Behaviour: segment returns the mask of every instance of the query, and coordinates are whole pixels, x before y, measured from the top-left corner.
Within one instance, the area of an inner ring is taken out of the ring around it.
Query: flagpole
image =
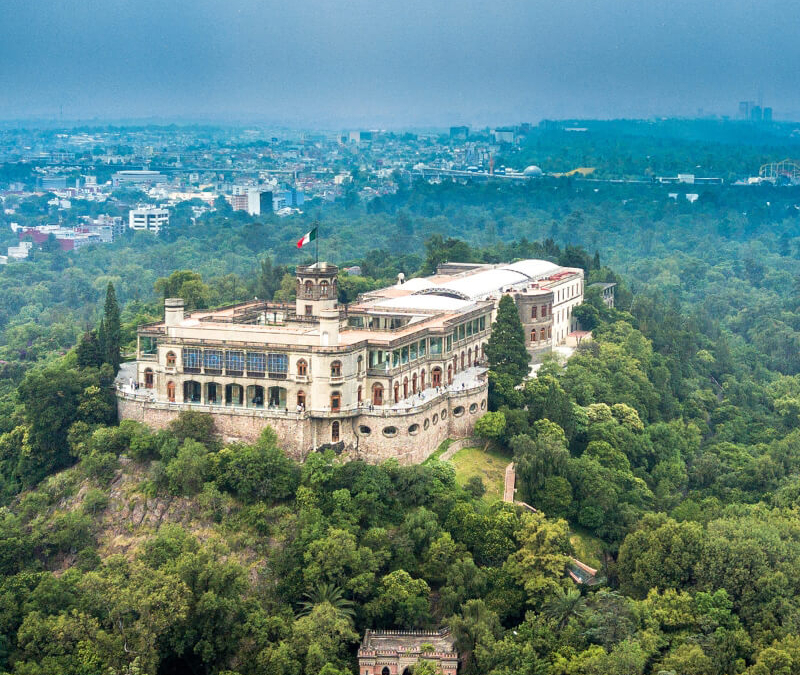
[[[316,233],[315,241],[316,261],[317,266],[318,268],[319,258],[319,224],[318,221],[315,225]]]

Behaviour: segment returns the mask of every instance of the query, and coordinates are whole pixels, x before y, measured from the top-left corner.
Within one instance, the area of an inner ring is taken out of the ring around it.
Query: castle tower
[[[296,270],[296,312],[298,316],[308,316],[319,317],[323,311],[337,310],[338,282],[338,266],[325,262],[319,262],[306,266],[298,266]]]

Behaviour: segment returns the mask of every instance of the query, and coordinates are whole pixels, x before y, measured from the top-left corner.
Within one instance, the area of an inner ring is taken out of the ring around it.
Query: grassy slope
[[[584,531],[579,527],[571,526],[570,541],[575,552],[575,558],[596,569],[602,569],[602,560],[604,545],[602,541]]]
[[[511,460],[508,456],[495,450],[484,451],[478,448],[464,448],[456,453],[451,460],[456,469],[456,479],[459,485],[464,485],[471,477],[476,475],[480,476],[486,488],[486,492],[483,498],[488,501],[501,500],[503,495],[505,468]]]

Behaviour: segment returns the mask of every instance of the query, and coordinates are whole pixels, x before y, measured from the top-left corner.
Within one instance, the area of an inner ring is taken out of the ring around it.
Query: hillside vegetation
[[[20,675],[81,674],[335,675],[355,672],[355,649],[365,628],[452,628],[466,675],[799,675],[800,671],[800,204],[798,188],[708,186],[693,204],[667,186],[547,178],[520,186],[403,184],[397,193],[361,203],[352,191],[336,204],[310,204],[301,218],[257,220],[221,209],[192,224],[178,212],[167,239],[136,237],[71,254],[38,250],[33,261],[0,268],[0,673]],[[114,366],[134,342],[136,323],[160,317],[163,297],[182,296],[189,307],[208,307],[246,297],[293,299],[292,266],[307,259],[289,246],[317,218],[325,226],[321,255],[338,264],[359,263],[364,276],[341,276],[341,303],[396,277],[431,273],[442,260],[501,262],[534,256],[585,269],[587,280],[617,282],[614,310],[590,289],[576,315],[594,335],[566,362],[548,358],[530,381],[513,303],[502,306],[503,327],[490,342],[489,408],[475,431],[516,464],[518,497],[542,511],[535,514],[484,497],[496,478],[473,464],[468,451],[454,463],[431,459],[421,466],[367,465],[316,452],[302,466],[286,458],[269,429],[255,444],[224,444],[207,416],[186,413],[164,432],[116,420],[113,392]],[[559,154],[565,169],[594,164],[592,141],[606,160],[601,173],[656,146],[665,166],[694,165],[691,134],[675,145],[633,131],[602,142],[590,134]],[[735,155],[740,167],[795,146],[717,138],[708,166]],[[565,572],[573,554],[599,566],[605,584],[576,587]]]

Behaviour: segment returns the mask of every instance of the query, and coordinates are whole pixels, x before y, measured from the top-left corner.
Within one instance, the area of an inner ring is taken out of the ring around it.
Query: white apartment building
[[[167,208],[146,206],[129,210],[129,228],[135,230],[152,232],[157,235],[169,225],[169,212]]]

